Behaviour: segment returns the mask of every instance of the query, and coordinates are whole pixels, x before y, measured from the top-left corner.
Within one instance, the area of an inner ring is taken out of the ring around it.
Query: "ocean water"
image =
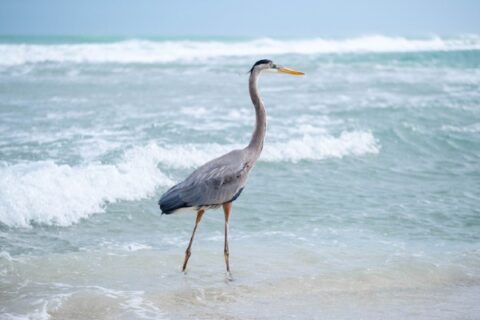
[[[60,37],[0,37],[0,319],[480,319],[480,35],[448,37],[435,36],[412,38],[369,36],[346,39],[199,39]],[[234,204],[230,229],[230,254],[233,282],[226,277],[223,254],[223,211],[208,211],[197,232],[187,274],[179,272],[195,219],[192,213],[161,216],[156,202],[162,193],[204,162],[249,142],[255,116],[248,94],[248,69],[261,57],[306,72],[306,77],[264,74],[258,84],[268,113],[268,129],[264,150],[241,197]]]

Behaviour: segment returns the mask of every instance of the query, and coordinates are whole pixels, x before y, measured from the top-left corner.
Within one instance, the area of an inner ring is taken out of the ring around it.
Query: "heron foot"
[[[234,280],[234,279],[231,272],[229,271],[228,270],[225,274],[225,281],[226,283],[233,282]]]
[[[185,257],[184,262],[182,268],[182,272],[187,273],[185,272],[187,265],[188,261],[191,255],[191,252],[189,248],[188,248],[185,253]]]
[[[229,260],[229,251],[227,247],[224,251],[224,256],[225,260],[226,268],[227,273],[230,273]]]

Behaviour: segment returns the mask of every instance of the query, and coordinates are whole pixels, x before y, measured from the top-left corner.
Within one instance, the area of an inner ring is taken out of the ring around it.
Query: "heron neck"
[[[249,144],[247,148],[251,149],[258,156],[262,150],[266,131],[266,113],[264,105],[262,100],[259,94],[257,86],[257,82],[260,72],[254,70],[251,74],[249,80],[249,91],[252,102],[255,108],[256,118],[256,122],[254,131],[251,139]]]

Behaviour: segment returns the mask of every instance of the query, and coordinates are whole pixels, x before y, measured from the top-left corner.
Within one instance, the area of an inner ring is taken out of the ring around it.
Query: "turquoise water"
[[[348,39],[236,39],[0,38],[0,319],[212,319],[273,319],[278,318],[367,319],[474,319],[480,314],[480,88],[480,36],[473,35],[456,37],[398,38],[375,36]],[[161,216],[156,202],[162,193],[207,160],[247,144],[253,128],[254,112],[248,95],[247,72],[254,62],[262,58],[306,72],[305,78],[263,74],[259,86],[267,109],[268,128],[264,151],[233,211],[230,229],[230,259],[234,281],[226,281],[223,257],[223,211],[208,211],[199,228],[186,276],[179,271],[194,222],[194,214]]]

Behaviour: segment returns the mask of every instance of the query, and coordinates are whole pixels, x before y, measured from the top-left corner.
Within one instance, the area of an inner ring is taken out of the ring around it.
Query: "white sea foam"
[[[457,126],[445,125],[442,126],[442,130],[451,132],[468,133],[479,133],[480,131],[480,123],[475,123],[473,124],[461,127]]]
[[[148,245],[140,243],[136,243],[134,242],[132,243],[124,244],[122,247],[123,250],[131,252],[142,250],[144,250],[151,249],[152,247]]]
[[[66,226],[76,222],[94,213],[103,212],[106,203],[122,200],[136,200],[151,196],[158,186],[167,186],[173,183],[157,166],[183,169],[196,167],[213,158],[243,145],[196,144],[165,146],[152,143],[145,146],[131,149],[115,164],[102,164],[96,163],[80,166],[63,165],[50,161],[31,162],[0,167],[0,222],[10,226],[27,226],[33,222]],[[336,136],[322,134],[317,136],[309,135],[283,142],[267,143],[260,159],[267,162],[314,160],[335,157],[339,158],[350,155],[376,154],[379,150],[378,142],[370,132],[356,131],[348,131]],[[131,250],[138,250],[143,248],[136,247]]]
[[[149,148],[138,148],[128,151],[117,164],[90,164],[83,166],[73,166],[57,164],[51,161],[32,162],[7,166],[0,169],[0,222],[10,226],[28,226],[32,221],[46,224],[69,225],[96,212],[103,212],[105,203],[121,200],[134,200],[143,198],[154,192],[156,186],[172,184],[170,180],[157,168],[157,160],[150,155]]]
[[[326,135],[317,136],[305,135],[303,138],[291,140],[285,143],[276,143],[265,147],[265,150],[262,159],[269,161],[289,161],[296,162],[302,160],[317,160],[334,157],[339,158],[350,155],[377,154],[380,150],[377,142],[373,135],[369,132],[355,131],[343,132],[337,137]]]
[[[57,62],[82,63],[163,63],[177,61],[187,61],[228,56],[258,56],[286,54],[314,54],[337,53],[374,52],[405,52],[430,51],[480,50],[480,36],[476,35],[463,36],[452,38],[443,38],[436,36],[420,39],[409,39],[401,37],[390,37],[377,35],[344,39],[325,39],[321,38],[298,40],[278,40],[265,38],[248,41],[225,42],[215,41],[164,41],[132,40],[109,43],[46,44],[0,44],[0,65],[19,65],[27,63]]]
[[[324,133],[317,135],[313,135],[307,134],[300,138],[292,139],[282,142],[266,143],[259,161],[272,162],[279,162],[284,161],[297,162],[303,160],[321,160],[327,158],[340,158],[351,155],[358,156],[366,154],[377,154],[380,148],[378,142],[371,132],[359,131],[344,131],[339,136],[335,136]],[[178,168],[194,168],[217,156],[219,156],[231,150],[245,147],[241,145],[197,144],[189,144],[164,147],[156,145],[154,148],[156,156],[160,163],[169,167]]]

